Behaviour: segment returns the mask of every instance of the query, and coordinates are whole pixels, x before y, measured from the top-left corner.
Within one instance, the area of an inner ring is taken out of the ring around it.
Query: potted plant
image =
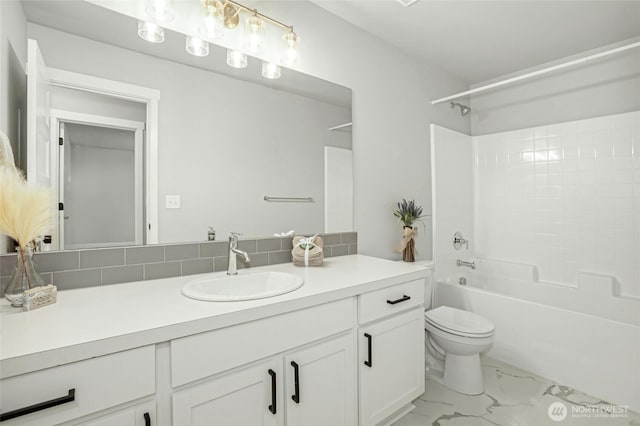
[[[33,262],[33,241],[47,232],[50,225],[51,214],[50,201],[50,189],[28,184],[17,169],[12,164],[0,163],[0,233],[6,234],[17,243],[17,259],[15,269],[6,285],[5,296],[13,306],[22,306],[24,302],[24,291],[44,284],[42,279],[35,269]]]
[[[393,210],[394,216],[398,218],[398,223],[403,223],[403,236],[401,241],[396,248],[397,252],[403,253],[403,260],[407,262],[411,262],[415,261],[415,239],[417,235],[417,227],[413,226],[415,222],[422,222],[421,218],[424,217],[422,207],[417,205],[414,200],[407,201],[405,198],[402,201],[397,203],[397,208]]]

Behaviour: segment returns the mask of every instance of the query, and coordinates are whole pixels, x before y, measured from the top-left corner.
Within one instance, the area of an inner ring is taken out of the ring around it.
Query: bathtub
[[[640,300],[615,296],[615,280],[604,276],[589,274],[581,275],[576,287],[537,282],[535,267],[527,265],[492,264],[489,260],[479,261],[478,271],[462,271],[435,282],[433,289],[433,307],[444,305],[472,311],[494,321],[496,328],[494,344],[488,355],[492,357],[615,404],[625,405],[634,411],[640,411]],[[466,285],[459,285],[460,276],[466,277]]]

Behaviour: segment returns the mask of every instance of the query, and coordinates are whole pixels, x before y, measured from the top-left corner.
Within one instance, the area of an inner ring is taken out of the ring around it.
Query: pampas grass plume
[[[18,242],[19,247],[23,250],[29,243],[49,230],[52,216],[51,203],[51,191],[47,188],[28,184],[20,173],[15,167],[8,165],[0,165],[0,233],[6,234]]]

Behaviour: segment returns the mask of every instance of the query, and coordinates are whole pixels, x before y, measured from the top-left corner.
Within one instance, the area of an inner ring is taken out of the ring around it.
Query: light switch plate
[[[165,198],[165,207],[168,209],[179,209],[181,203],[180,199],[180,195],[166,195]]]

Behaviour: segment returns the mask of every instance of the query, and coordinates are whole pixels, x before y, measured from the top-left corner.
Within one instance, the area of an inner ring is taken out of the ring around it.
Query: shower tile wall
[[[474,137],[473,144],[476,177],[475,182],[476,205],[475,230],[478,254],[483,257],[532,263],[538,266],[541,281],[577,284],[577,271],[589,271],[615,276],[619,282],[621,295],[640,297],[640,112],[629,113]]]

